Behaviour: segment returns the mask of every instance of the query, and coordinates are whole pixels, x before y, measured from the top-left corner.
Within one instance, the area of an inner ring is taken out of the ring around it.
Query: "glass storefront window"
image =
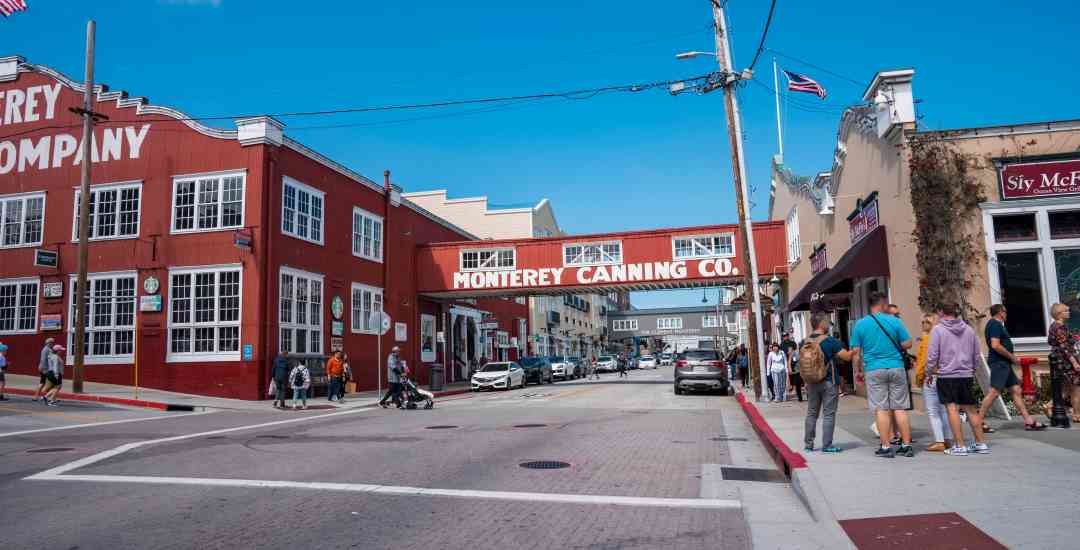
[[[993,217],[993,223],[994,237],[996,242],[1008,242],[1037,240],[1037,236],[1035,213],[1028,214],[998,215]]]
[[[1069,306],[1072,314],[1068,322],[1070,329],[1074,331],[1080,331],[1080,249],[1062,249],[1055,250],[1054,254],[1060,302]]]
[[[1074,210],[1070,211],[1052,211],[1048,213],[1051,239],[1076,238],[1080,237],[1080,210]]]
[[[1000,289],[1002,300],[1008,311],[1006,326],[1011,335],[1016,338],[1046,336],[1046,328],[1038,252],[998,252],[997,257]],[[995,217],[995,226],[997,221],[1000,217]]]

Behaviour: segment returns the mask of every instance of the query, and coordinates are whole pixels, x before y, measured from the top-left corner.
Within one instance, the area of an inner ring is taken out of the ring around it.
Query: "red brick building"
[[[379,309],[394,321],[380,341],[383,355],[397,343],[409,365],[452,365],[437,334],[462,335],[458,362],[484,357],[483,325],[496,337],[508,335],[501,347],[497,340],[490,349],[513,359],[508,346],[528,317],[528,308],[512,299],[490,298],[471,301],[433,300],[418,296],[415,248],[427,243],[476,239],[472,235],[400,197],[400,188],[374,182],[285,136],[283,123],[266,116],[236,120],[237,130],[220,130],[187,119],[182,113],[99,87],[93,109],[109,117],[94,131],[89,254],[87,380],[131,385],[137,365],[139,385],[175,391],[250,399],[263,398],[270,359],[282,352],[317,365],[331,349],[341,345],[349,353],[360,388],[376,387]],[[77,202],[81,153],[80,119],[68,109],[81,105],[82,85],[49,68],[9,56],[0,60],[0,340],[8,345],[12,373],[33,374],[43,340],[50,335],[71,349],[77,257]],[[39,250],[59,253],[56,267],[35,265]],[[417,376],[426,383],[430,369],[419,366]]]

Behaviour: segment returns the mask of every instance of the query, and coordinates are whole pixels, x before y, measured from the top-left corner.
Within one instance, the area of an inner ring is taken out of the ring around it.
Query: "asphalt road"
[[[465,548],[670,549],[780,547],[798,537],[805,516],[786,482],[739,480],[735,466],[769,477],[772,466],[731,396],[673,395],[670,368],[635,372],[625,381],[608,374],[601,382],[571,381],[506,392],[465,395],[442,399],[433,411],[361,408],[333,411],[281,412],[220,411],[205,413],[151,413],[104,407],[95,412],[105,424],[33,432],[7,424],[10,418],[58,412],[24,400],[12,405],[27,412],[0,418],[0,548],[281,548],[450,549]],[[520,465],[532,461],[563,462],[559,469],[527,469]]]

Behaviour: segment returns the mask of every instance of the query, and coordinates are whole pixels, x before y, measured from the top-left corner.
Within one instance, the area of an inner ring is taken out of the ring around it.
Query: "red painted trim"
[[[807,468],[805,457],[791,449],[777,435],[754,405],[746,399],[744,393],[737,393],[736,398],[750,421],[752,426],[780,468],[790,477],[792,469]]]
[[[76,394],[65,392],[59,392],[56,398],[67,400],[95,402],[127,406],[147,408],[162,410],[167,410],[169,405],[165,403],[156,402],[141,400],[112,397],[88,394]],[[35,392],[29,389],[13,388],[6,388],[7,392],[18,395],[27,395],[32,396]]]

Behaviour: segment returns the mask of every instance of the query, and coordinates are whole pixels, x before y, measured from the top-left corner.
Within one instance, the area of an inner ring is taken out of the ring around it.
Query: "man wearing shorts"
[[[1020,382],[1013,369],[1013,365],[1019,365],[1019,360],[1013,352],[1013,342],[1004,324],[1008,313],[1002,304],[996,304],[990,307],[991,318],[985,326],[985,339],[988,350],[987,361],[991,376],[991,389],[984,398],[979,408],[979,416],[984,419],[995,399],[1008,389],[1014,404],[1023,417],[1026,431],[1044,431],[1047,426],[1034,420],[1029,413],[1023,399]]]
[[[40,353],[38,366],[40,378],[38,387],[33,397],[33,401],[37,401],[40,395],[44,402],[45,400],[43,395],[47,382],[47,374],[50,370],[49,365],[49,357],[54,342],[54,338],[50,337],[46,339],[45,344]]]
[[[971,453],[986,454],[991,451],[983,440],[982,418],[977,411],[973,389],[975,366],[981,359],[981,353],[974,330],[958,317],[960,307],[956,304],[943,305],[941,321],[931,331],[927,354],[925,371],[931,382],[935,379],[940,402],[947,407],[950,427],[954,437],[954,447],[944,450],[945,454],[953,456],[966,456]],[[961,421],[959,412],[961,408],[965,410],[975,438],[975,443],[965,447]]]
[[[852,332],[852,351],[857,355],[855,376],[857,381],[865,377],[869,408],[874,411],[880,440],[880,447],[874,454],[879,457],[892,458],[899,454],[906,457],[914,457],[914,451],[911,445],[911,431],[907,411],[911,404],[908,379],[903,358],[898,347],[905,351],[913,345],[911,337],[899,319],[886,313],[887,299],[883,292],[873,292],[870,296],[870,314],[857,322]],[[894,417],[901,435],[901,444],[895,450],[890,442],[890,435],[894,432],[893,421]]]

